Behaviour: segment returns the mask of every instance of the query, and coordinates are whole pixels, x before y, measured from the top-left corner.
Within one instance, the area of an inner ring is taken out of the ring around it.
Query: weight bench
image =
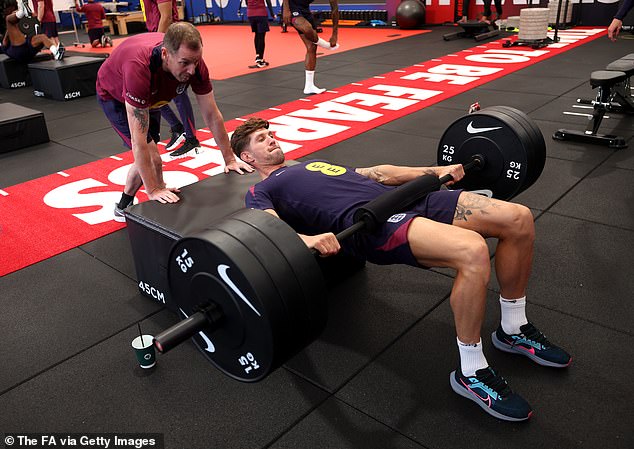
[[[634,72],[634,53],[608,64],[604,70],[595,71],[591,73],[590,82],[592,89],[597,88],[597,94],[595,100],[577,99],[577,103],[593,105],[593,113],[585,131],[558,129],[552,137],[557,140],[569,140],[606,145],[610,148],[621,149],[628,146],[624,138],[614,135],[600,134],[598,131],[606,112],[633,115],[634,111],[634,99],[631,88],[630,79]]]
[[[500,35],[500,29],[493,23],[489,24],[478,21],[468,21],[463,23],[457,24],[462,27],[463,31],[445,34],[442,38],[446,41],[453,40],[460,38],[472,38],[476,41],[480,41]]]

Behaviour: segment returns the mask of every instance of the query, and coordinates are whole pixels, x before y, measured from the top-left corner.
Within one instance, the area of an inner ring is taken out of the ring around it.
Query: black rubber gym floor
[[[569,349],[575,360],[565,371],[546,368],[491,348],[490,335],[500,321],[495,278],[491,283],[487,317],[482,334],[488,359],[535,408],[530,422],[517,424],[498,421],[452,391],[448,379],[458,360],[452,315],[447,301],[453,278],[445,271],[369,265],[331,291],[329,321],[323,336],[260,384],[244,384],[231,380],[205,361],[189,342],[161,358],[151,373],[139,369],[130,348],[139,320],[145,332],[153,334],[175,322],[176,317],[139,294],[128,237],[125,229],[0,278],[0,430],[4,432],[162,432],[167,448],[562,448],[634,448],[633,387],[631,378],[634,271],[634,150],[632,118],[605,120],[602,130],[627,137],[631,147],[623,150],[552,140],[550,136],[558,128],[584,129],[584,119],[562,115],[578,96],[591,97],[589,73],[634,50],[632,41],[601,38],[323,150],[318,155],[341,163],[363,165],[381,162],[428,164],[435,159],[436,143],[445,128],[476,100],[484,106],[509,105],[527,112],[543,130],[548,151],[545,170],[536,184],[515,199],[534,210],[537,234],[535,262],[528,294],[528,316],[554,341]],[[93,97],[65,103],[34,97],[29,89],[0,90],[0,101],[17,103],[44,112],[52,142],[0,155],[0,188],[122,152],[120,140],[110,128]],[[317,84],[326,87],[339,86],[475,45],[465,39],[445,43],[440,36],[448,30],[440,27],[427,34],[333,55],[318,62]],[[213,83],[226,120],[299,98],[304,68],[300,63]]]

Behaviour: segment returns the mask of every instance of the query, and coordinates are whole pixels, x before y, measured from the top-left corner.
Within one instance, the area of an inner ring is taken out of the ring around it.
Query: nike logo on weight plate
[[[503,127],[493,127],[477,128],[473,126],[473,122],[472,121],[468,124],[467,128],[467,132],[470,134],[474,134],[481,133],[500,129]]]

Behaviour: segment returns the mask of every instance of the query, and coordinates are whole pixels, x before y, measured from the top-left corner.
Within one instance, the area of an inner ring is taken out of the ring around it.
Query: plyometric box
[[[25,87],[31,85],[31,80],[28,69],[28,65],[17,61],[4,54],[0,54],[0,86],[7,89],[11,89]],[[47,61],[51,59],[50,54],[38,54],[30,63],[35,63],[43,61]]]
[[[170,204],[162,204],[156,201],[148,201],[129,207],[126,211],[127,228],[134,260],[139,288],[142,294],[164,305],[173,312],[177,311],[171,299],[167,276],[167,268],[170,249],[175,242],[183,237],[205,229],[217,221],[246,206],[244,200],[247,189],[261,179],[256,173],[241,175],[232,172],[228,174],[220,174],[181,189],[179,202]]]
[[[29,64],[28,69],[31,77],[35,95],[65,101],[96,94],[96,83],[97,73],[105,58],[74,56],[67,56],[61,61],[53,60]]]
[[[0,103],[0,153],[11,151],[21,148],[48,142],[49,137],[44,116],[42,112],[11,103]]]

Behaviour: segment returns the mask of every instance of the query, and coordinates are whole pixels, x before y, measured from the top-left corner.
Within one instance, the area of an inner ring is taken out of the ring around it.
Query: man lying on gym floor
[[[7,30],[0,47],[0,53],[4,53],[8,56],[22,63],[26,64],[32,61],[35,56],[44,48],[48,48],[51,52],[55,60],[62,60],[65,50],[63,44],[57,45],[52,39],[41,33],[36,29],[36,34],[29,36],[25,36],[18,26],[20,19],[29,17],[30,13],[26,8],[22,0],[17,1],[11,0],[6,4],[6,26]]]
[[[281,218],[293,228],[307,245],[325,256],[341,251],[377,264],[406,264],[418,267],[450,267],[457,271],[449,301],[454,314],[460,360],[459,368],[450,374],[450,385],[455,392],[477,403],[488,413],[503,420],[518,421],[529,419],[532,412],[530,405],[520,396],[512,391],[503,377],[489,365],[484,355],[480,335],[485,311],[487,288],[490,276],[490,258],[485,238],[498,238],[495,267],[500,287],[501,324],[492,335],[493,346],[503,351],[524,355],[541,365],[562,368],[570,365],[571,357],[567,352],[551,343],[525,316],[526,289],[531,269],[534,237],[534,220],[527,207],[459,190],[443,190],[430,193],[408,210],[394,215],[375,232],[370,234],[359,233],[339,243],[334,235],[353,224],[353,214],[357,208],[392,188],[424,174],[440,176],[449,174],[458,182],[464,175],[462,164],[439,167],[402,167],[386,165],[354,169],[330,164],[322,161],[286,166],[284,154],[265,120],[250,118],[235,130],[230,141],[235,155],[256,169],[263,180],[248,190],[246,197],[246,207],[261,209]]]

